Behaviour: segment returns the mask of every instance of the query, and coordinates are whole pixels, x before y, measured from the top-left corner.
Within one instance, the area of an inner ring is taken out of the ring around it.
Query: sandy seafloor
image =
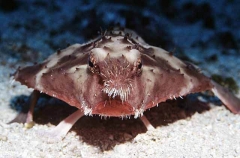
[[[63,140],[53,143],[48,143],[38,135],[39,131],[47,131],[75,110],[75,109],[53,98],[42,98],[38,103],[35,117],[36,125],[30,129],[25,129],[22,124],[14,123],[9,125],[8,122],[15,117],[27,99],[32,90],[21,85],[17,82],[12,82],[10,75],[20,66],[30,65],[35,62],[40,62],[59,48],[65,48],[67,44],[82,43],[97,35],[97,31],[110,25],[118,23],[138,31],[149,43],[172,51],[178,56],[191,61],[200,67],[206,75],[218,74],[222,77],[232,77],[240,87],[240,6],[237,0],[199,1],[189,1],[181,0],[177,2],[171,1],[167,3],[160,1],[145,2],[140,0],[138,4],[132,2],[120,1],[106,1],[102,3],[98,1],[34,1],[0,1],[0,110],[0,157],[5,158],[20,157],[24,158],[47,157],[157,157],[205,157],[229,157],[240,157],[240,115],[234,115],[225,108],[218,99],[206,93],[200,93],[190,97],[206,102],[197,105],[196,100],[187,105],[183,105],[178,101],[164,103],[146,112],[146,116],[156,129],[148,132],[139,119],[124,119],[114,118],[102,119],[97,116],[81,118]]]

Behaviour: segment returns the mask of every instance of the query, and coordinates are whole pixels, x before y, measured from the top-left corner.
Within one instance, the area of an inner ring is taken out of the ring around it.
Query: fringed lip
[[[129,103],[125,102],[120,101],[122,100],[116,99],[112,99],[114,100],[109,100],[104,102],[100,102],[93,110],[92,108],[92,114],[97,114],[103,116],[121,117],[124,116],[132,115],[134,114],[134,110],[132,106]]]

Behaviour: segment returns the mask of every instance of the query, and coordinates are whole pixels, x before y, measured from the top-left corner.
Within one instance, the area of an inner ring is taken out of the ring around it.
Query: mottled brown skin
[[[155,106],[159,103],[189,94],[208,90],[212,90],[225,104],[233,113],[240,113],[240,101],[233,94],[225,95],[226,91],[218,87],[219,85],[213,82],[191,64],[186,63],[175,57],[170,53],[160,48],[148,45],[132,31],[126,29],[123,31],[115,29],[110,31],[106,31],[103,35],[88,43],[83,45],[77,44],[71,46],[52,55],[42,63],[20,69],[15,74],[14,79],[31,88],[62,100],[71,105],[80,109],[79,113],[86,115],[97,114],[103,116],[124,117],[135,114],[135,118],[142,116],[145,110]],[[77,112],[74,116],[76,121]]]

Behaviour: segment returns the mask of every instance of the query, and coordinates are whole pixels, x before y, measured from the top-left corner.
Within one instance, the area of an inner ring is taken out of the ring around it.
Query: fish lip
[[[93,110],[92,108],[92,114],[97,114],[101,116],[121,117],[126,116],[132,115],[134,114],[134,110],[132,106],[127,102],[122,102],[121,100],[117,99],[111,99],[113,100],[109,100],[103,101],[97,104]]]

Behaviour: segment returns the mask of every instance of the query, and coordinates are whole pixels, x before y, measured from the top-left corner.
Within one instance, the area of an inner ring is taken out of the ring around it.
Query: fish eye
[[[100,73],[100,70],[98,65],[97,65],[92,61],[91,60],[89,57],[88,62],[89,68],[92,73]]]
[[[141,69],[142,68],[142,64],[141,60],[138,64],[138,69]]]
[[[90,58],[88,61],[88,65],[93,68],[94,66],[95,65],[91,62]]]

